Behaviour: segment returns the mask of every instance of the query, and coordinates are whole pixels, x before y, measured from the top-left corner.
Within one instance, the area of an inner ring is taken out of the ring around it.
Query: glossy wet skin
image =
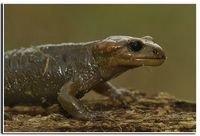
[[[138,38],[127,36],[111,36],[101,40],[83,43],[72,43],[54,44],[42,45],[34,47],[24,48],[8,51],[4,53],[4,104],[10,106],[20,104],[26,104],[33,105],[46,103],[50,105],[59,102],[65,110],[77,119],[84,120],[96,120],[109,117],[102,113],[91,111],[78,99],[91,90],[109,97],[114,101],[118,100],[127,106],[128,104],[124,96],[129,96],[135,99],[133,93],[128,90],[118,89],[113,86],[107,81],[117,76],[130,69],[136,68],[144,65],[147,66],[158,66],[162,64],[166,58],[165,54],[160,46],[157,45],[149,35],[142,38]]]
[[[101,44],[94,46],[93,49],[94,55],[97,60],[98,63],[99,61],[99,70],[105,78],[110,78],[107,76],[111,74],[109,73],[113,73],[111,75],[115,74],[114,72],[120,73],[120,71],[125,71],[129,69],[131,69],[142,66],[158,66],[162,64],[165,60],[166,58],[165,54],[163,50],[159,45],[154,42],[152,37],[148,36],[146,36],[142,38],[138,38],[127,36],[111,36],[101,41]],[[106,66],[108,71],[104,71]]]

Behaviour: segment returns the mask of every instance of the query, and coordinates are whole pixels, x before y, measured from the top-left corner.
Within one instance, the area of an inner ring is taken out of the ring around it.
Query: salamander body
[[[60,103],[65,110],[78,119],[85,120],[94,120],[107,117],[106,115],[91,111],[81,103],[79,99],[86,93],[91,90],[93,90],[97,92],[110,97],[114,100],[116,99],[120,100],[123,104],[128,105],[124,97],[126,95],[134,97],[131,91],[117,89],[108,82],[107,81],[115,77],[128,70],[145,65],[150,66],[157,66],[162,64],[166,58],[166,57],[161,47],[156,44],[150,36],[146,36],[142,38],[138,38],[127,36],[111,36],[101,40],[83,43],[73,43],[51,44],[35,46],[7,51],[4,54],[4,105],[8,106],[12,106],[20,104],[32,105],[36,105]]]

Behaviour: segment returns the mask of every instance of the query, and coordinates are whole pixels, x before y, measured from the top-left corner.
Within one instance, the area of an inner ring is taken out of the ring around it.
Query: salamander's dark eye
[[[132,41],[134,42],[129,42],[131,43],[127,44],[127,47],[131,49],[133,51],[137,52],[141,50],[142,48],[142,44],[141,43],[137,41]]]

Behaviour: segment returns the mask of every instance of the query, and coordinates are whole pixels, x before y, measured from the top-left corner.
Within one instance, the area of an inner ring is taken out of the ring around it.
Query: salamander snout
[[[158,53],[157,49],[153,49],[152,52],[153,54],[158,55],[159,55],[159,51]]]
[[[152,52],[155,56],[159,56],[160,59],[164,59],[164,60],[168,57],[166,57],[164,52],[162,51],[164,50],[157,49],[154,48],[153,50],[152,48]]]

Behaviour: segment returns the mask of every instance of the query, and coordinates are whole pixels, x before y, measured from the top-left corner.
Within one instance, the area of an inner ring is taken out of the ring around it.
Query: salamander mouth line
[[[155,58],[135,58],[134,60],[140,61],[145,60],[162,60],[160,61],[165,60],[168,58],[165,56],[161,56],[163,57]]]
[[[137,61],[150,60],[166,60],[163,58],[136,58],[138,59],[133,59]]]
[[[166,57],[161,57],[163,58],[140,58],[134,59],[134,65],[138,65],[139,67],[139,65],[148,66],[159,66],[160,65],[165,61]]]

